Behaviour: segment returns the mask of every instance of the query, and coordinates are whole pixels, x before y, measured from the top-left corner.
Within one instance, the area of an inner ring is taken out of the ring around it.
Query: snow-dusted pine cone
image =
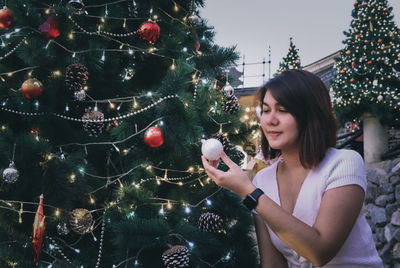
[[[231,148],[231,147],[230,143],[228,139],[224,134],[225,133],[219,132],[212,137],[213,138],[214,138],[220,141],[223,146],[223,150],[226,152],[228,152]]]
[[[104,115],[102,112],[98,111],[87,111],[82,117],[84,130],[88,133],[89,136],[92,136],[97,137],[100,133],[101,135],[104,125]]]
[[[220,216],[216,214],[208,212],[201,214],[198,221],[198,228],[203,231],[215,233],[221,231],[223,222]]]
[[[185,267],[189,267],[189,251],[187,247],[185,246],[180,245],[176,245],[169,249],[162,253],[162,259],[164,263],[164,265],[168,268]]]
[[[224,99],[223,109],[224,111],[229,113],[232,114],[236,112],[240,109],[240,105],[238,99],[235,95],[231,95],[233,96],[226,96],[225,101]]]
[[[65,81],[69,89],[76,91],[78,91],[82,90],[88,79],[88,75],[89,75],[87,67],[79,63],[75,63],[77,64],[72,64],[67,67],[66,70],[66,76]]]

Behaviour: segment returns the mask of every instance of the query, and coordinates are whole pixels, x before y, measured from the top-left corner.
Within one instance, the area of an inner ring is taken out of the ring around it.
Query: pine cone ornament
[[[104,115],[102,112],[98,111],[87,111],[82,117],[84,130],[88,133],[89,136],[92,136],[97,137],[100,133],[101,135],[104,125]]]
[[[228,139],[224,134],[225,133],[219,132],[212,137],[220,141],[223,146],[223,150],[226,152],[228,152],[231,148],[231,147],[230,143]]]
[[[70,217],[70,223],[71,229],[77,233],[82,235],[86,233],[90,230],[93,220],[93,218],[91,212],[85,209],[81,208],[80,209],[76,209],[71,212]]]
[[[226,98],[223,105],[223,109],[224,111],[229,113],[232,114],[236,112],[240,109],[240,105],[238,99],[235,95],[230,95],[232,96],[226,96]]]
[[[208,212],[201,214],[198,221],[198,228],[203,231],[208,232],[215,233],[221,231],[223,222],[220,216],[216,214]]]
[[[67,67],[66,70],[66,77],[65,81],[69,89],[76,91],[78,91],[82,90],[88,79],[88,75],[89,75],[87,67],[79,63],[75,63],[77,64],[72,64]]]
[[[212,137],[220,141],[223,146],[223,151],[229,154],[235,153],[234,154],[238,159],[240,159],[244,158],[244,154],[240,151],[237,150],[230,142],[226,136],[221,132],[219,132]]]
[[[168,268],[185,267],[189,267],[189,251],[187,247],[185,246],[180,245],[176,245],[169,249],[162,253],[162,259],[164,263],[164,265]]]

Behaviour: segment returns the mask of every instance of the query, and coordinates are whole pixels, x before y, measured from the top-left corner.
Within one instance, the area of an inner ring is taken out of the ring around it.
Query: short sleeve
[[[341,152],[332,161],[330,167],[330,171],[326,180],[326,184],[325,191],[331,189],[347,185],[353,185],[351,184],[359,185],[366,193],[367,184],[366,179],[366,175],[363,158],[356,152],[352,150],[340,150]]]

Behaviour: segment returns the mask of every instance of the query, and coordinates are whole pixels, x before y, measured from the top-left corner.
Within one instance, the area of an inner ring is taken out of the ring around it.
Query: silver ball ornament
[[[77,99],[79,101],[83,101],[86,97],[86,92],[83,90],[79,90],[81,91],[76,91],[74,94],[75,99]]]
[[[4,182],[11,184],[15,183],[18,180],[19,176],[19,172],[15,167],[15,165],[13,161],[11,161],[8,168],[4,169],[3,174],[3,178]]]
[[[201,150],[203,155],[209,160],[218,160],[220,156],[219,155],[220,152],[223,151],[223,147],[222,143],[219,140],[213,138],[206,140],[202,140],[202,146]]]
[[[66,223],[58,223],[57,226],[57,231],[59,235],[63,235],[63,236],[68,234],[71,231],[68,228]]]
[[[192,12],[192,13],[188,18],[189,23],[193,25],[198,25],[200,23],[200,19],[195,12]]]
[[[381,95],[380,95],[377,97],[378,101],[382,101],[383,100],[383,96]]]
[[[225,96],[229,97],[233,96],[234,92],[234,88],[228,83],[230,82],[226,82],[225,86],[223,87],[223,91],[225,95]]]

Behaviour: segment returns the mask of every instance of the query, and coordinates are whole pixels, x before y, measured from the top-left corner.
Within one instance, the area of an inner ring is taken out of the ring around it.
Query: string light
[[[170,65],[170,70],[174,71],[176,68],[175,64],[175,60],[174,58],[171,66]]]

